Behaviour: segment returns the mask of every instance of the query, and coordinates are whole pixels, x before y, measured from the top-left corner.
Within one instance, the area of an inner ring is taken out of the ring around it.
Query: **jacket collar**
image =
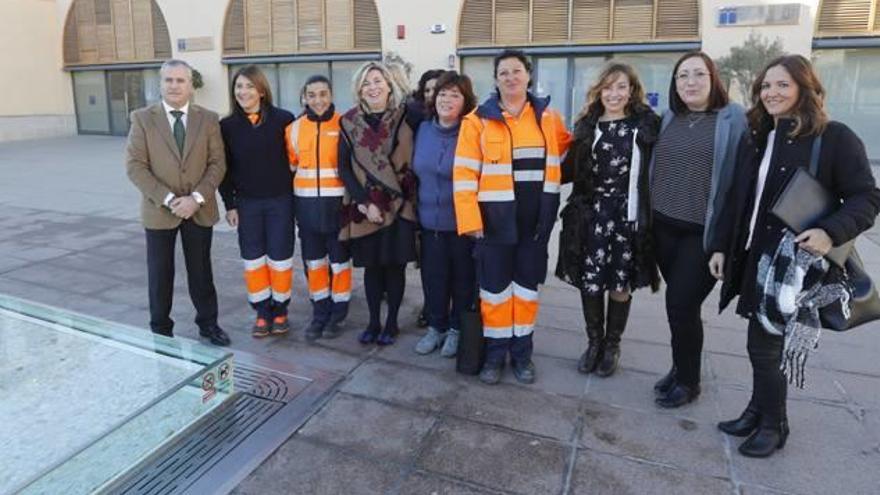
[[[310,121],[317,122],[325,122],[331,120],[335,114],[335,105],[331,103],[327,110],[321,115],[317,115],[310,107],[306,106],[302,116],[306,116]]]
[[[500,98],[497,90],[485,101],[476,109],[477,117],[504,122],[504,118],[500,103]],[[543,113],[549,106],[551,96],[541,97],[536,96],[529,91],[527,93],[527,100],[532,106],[535,112],[537,121],[540,123]]]

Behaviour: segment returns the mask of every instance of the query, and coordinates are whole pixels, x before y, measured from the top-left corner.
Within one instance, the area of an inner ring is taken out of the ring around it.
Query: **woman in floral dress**
[[[659,118],[644,102],[644,91],[635,71],[627,64],[613,63],[604,70],[587,95],[588,104],[575,125],[573,146],[563,165],[563,180],[575,182],[563,215],[563,230],[557,275],[580,289],[588,339],[588,347],[581,357],[577,368],[584,373],[596,372],[599,376],[609,376],[617,369],[620,352],[620,338],[626,326],[633,290],[649,285],[656,291],[659,281],[650,244],[650,221],[647,185],[648,164],[659,127]],[[608,296],[606,321],[605,292]]]

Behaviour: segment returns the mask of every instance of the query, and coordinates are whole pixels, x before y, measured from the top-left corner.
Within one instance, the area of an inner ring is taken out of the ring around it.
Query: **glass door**
[[[111,123],[111,134],[123,136],[127,135],[130,127],[130,112],[146,105],[143,71],[139,70],[133,71],[111,71],[107,73],[107,84],[109,95]]]

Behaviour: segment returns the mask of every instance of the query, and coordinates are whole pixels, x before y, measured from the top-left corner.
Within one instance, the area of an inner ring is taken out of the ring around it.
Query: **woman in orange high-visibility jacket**
[[[271,334],[282,335],[288,332],[289,324],[287,315],[291,292],[293,243],[291,179],[285,141],[285,130],[295,117],[288,112],[273,106],[270,86],[261,70],[252,64],[237,71],[232,80],[230,94],[232,112],[220,122],[226,153],[228,172],[219,189],[227,211],[226,219],[230,226],[237,228],[240,249],[245,267],[244,275],[250,304],[258,314],[251,330],[254,337],[261,338]]]
[[[535,369],[532,360],[532,336],[538,312],[538,287],[546,277],[548,240],[557,215],[561,177],[560,162],[570,143],[570,137],[558,113],[548,108],[549,98],[539,98],[529,92],[531,66],[525,55],[518,50],[506,50],[494,59],[497,92],[462,121],[452,178],[458,233],[476,237],[475,257],[477,261],[484,335],[487,339],[486,361],[480,373],[480,380],[491,385],[500,381],[503,366],[509,352],[515,377],[520,383],[534,383]]]
[[[310,342],[320,337],[335,338],[340,334],[339,323],[346,317],[351,293],[351,263],[347,245],[339,240],[341,205],[345,189],[338,171],[337,155],[340,127],[340,115],[335,110],[332,99],[332,89],[329,79],[322,75],[308,77],[300,95],[306,111],[288,127],[288,152],[291,170],[295,173],[293,181],[295,213],[313,310],[312,320],[305,332],[305,338]]]

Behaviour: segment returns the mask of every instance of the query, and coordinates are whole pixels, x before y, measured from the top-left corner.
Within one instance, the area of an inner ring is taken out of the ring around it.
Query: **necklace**
[[[702,112],[692,112],[687,114],[688,125],[689,129],[693,129],[695,125],[702,121],[706,117],[706,113]]]

